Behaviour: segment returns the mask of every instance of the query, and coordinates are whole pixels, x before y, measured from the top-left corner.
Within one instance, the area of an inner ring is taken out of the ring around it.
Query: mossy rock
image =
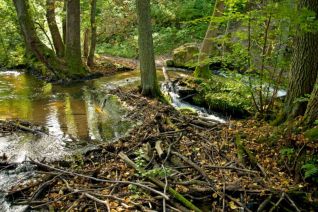
[[[182,114],[189,115],[197,115],[197,113],[193,108],[187,107],[182,107],[178,109]]]
[[[179,67],[192,68],[197,61],[198,60],[199,48],[198,44],[194,43],[187,43],[173,50],[173,58],[171,62],[170,60],[170,65],[172,65],[176,67]]]
[[[210,110],[234,117],[241,118],[249,115],[249,111],[252,106],[250,99],[250,94],[247,87],[242,83],[238,81],[223,77],[219,76],[213,76],[213,78],[206,80],[201,79],[189,78],[183,81],[183,84],[192,89],[195,89],[197,93],[196,95],[192,97],[192,101],[191,102],[199,106],[205,107],[210,109]]]

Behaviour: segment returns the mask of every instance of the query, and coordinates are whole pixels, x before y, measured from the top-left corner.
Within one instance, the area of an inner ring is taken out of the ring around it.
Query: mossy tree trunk
[[[69,76],[72,78],[78,78],[83,77],[87,74],[87,70],[83,68],[81,56],[80,23],[80,0],[68,0],[67,3],[66,26],[66,34],[65,53],[65,57],[68,68]]]
[[[157,80],[155,63],[153,42],[151,21],[150,6],[150,0],[136,0],[137,13],[138,25],[138,31],[139,35],[138,39],[139,53],[141,76],[142,95],[150,97],[156,97],[160,95],[160,92]]]
[[[311,93],[314,87],[315,82],[317,77],[318,69],[318,32],[298,32],[300,33],[296,36],[294,45],[295,47],[291,69],[290,76],[290,80],[287,92],[287,95],[285,103],[285,113],[289,119],[293,118],[300,115],[304,115],[306,109],[307,103],[302,101],[297,101],[297,99],[303,97],[307,94]],[[318,15],[318,0],[301,0],[299,4],[299,8],[307,8],[314,11]]]
[[[33,20],[29,10],[30,10],[29,1],[27,0],[13,0],[22,34],[24,38],[28,55],[30,58],[30,53],[35,56],[37,60],[41,62],[59,78],[63,78],[67,70],[64,61],[56,57],[55,52],[49,48],[42,42],[37,35]]]
[[[97,31],[96,22],[96,8],[97,0],[91,0],[91,19],[90,17],[91,25],[91,38],[89,54],[87,60],[87,64],[90,68],[91,67],[94,65],[94,60],[96,44],[96,29]]]
[[[63,57],[65,48],[62,39],[61,35],[56,22],[55,7],[55,0],[47,0],[46,3],[46,16],[52,39],[55,50],[58,57]]]
[[[311,126],[317,119],[318,121],[318,77],[317,77],[315,86],[313,91],[311,94],[310,100],[309,100],[306,111],[304,117],[304,122],[306,126]]]
[[[210,20],[210,23],[206,32],[206,34],[201,46],[200,52],[198,58],[198,64],[195,70],[194,75],[196,77],[206,78],[210,77],[209,68],[209,58],[212,52],[216,50],[214,41],[212,40],[217,37],[218,31],[218,25]],[[215,17],[219,17],[223,15],[224,8],[224,4],[223,0],[215,0],[215,4],[213,10],[211,18]]]

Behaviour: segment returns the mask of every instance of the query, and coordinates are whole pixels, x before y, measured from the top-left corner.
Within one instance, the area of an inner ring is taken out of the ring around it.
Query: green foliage
[[[304,164],[301,168],[303,171],[304,169],[305,179],[310,179],[310,178],[317,182],[318,182],[318,166],[315,164],[309,163]]]
[[[212,4],[209,0],[178,0],[174,1],[162,0],[156,0],[152,2],[153,33],[155,54],[160,55],[169,53],[175,48],[185,43],[192,42],[199,42],[203,39],[207,26],[206,21],[199,21],[196,23],[190,22],[196,19],[200,19],[211,14],[210,13]],[[99,23],[103,23],[103,25],[98,25],[98,39],[97,52],[101,54],[108,54],[127,57],[138,57],[137,41],[136,18],[134,1],[110,1],[102,5],[97,18]]]
[[[304,134],[306,138],[312,141],[318,141],[318,127],[317,127],[310,129],[305,132]]]
[[[17,24],[17,18],[16,20],[15,10],[12,1],[6,1],[0,0],[0,24],[3,30],[0,31],[0,66],[9,67],[13,67],[21,65],[24,63],[23,57],[24,55],[24,43],[22,38],[19,33],[19,28]]]
[[[144,153],[143,149],[139,149],[139,150],[134,153],[137,155],[137,156],[135,160],[135,162],[138,168],[144,168],[144,167],[147,163],[147,162],[144,158],[145,153]]]
[[[289,162],[290,160],[291,162],[291,158],[294,156],[295,152],[295,149],[293,148],[289,148],[287,147],[280,150],[281,159],[283,159],[287,158]]]
[[[293,103],[296,104],[294,103],[308,102],[310,98],[310,94],[306,94],[302,97],[296,98]]]
[[[163,169],[164,168],[155,168],[153,169],[152,169],[144,173],[143,176],[152,177],[159,177],[164,178],[166,175],[167,177],[170,176],[172,174],[172,170],[167,168]]]

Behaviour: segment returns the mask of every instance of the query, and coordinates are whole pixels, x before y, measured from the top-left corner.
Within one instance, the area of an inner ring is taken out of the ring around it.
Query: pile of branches
[[[264,168],[261,164],[238,138],[229,133],[233,125],[216,123],[194,115],[184,115],[170,106],[154,100],[149,100],[138,95],[136,91],[130,92],[124,92],[118,90],[114,93],[134,108],[128,116],[137,122],[142,122],[128,136],[110,144],[100,146],[100,148],[90,151],[81,157],[77,156],[75,161],[61,161],[49,164],[31,159],[27,162],[37,166],[37,179],[33,179],[21,187],[13,188],[7,196],[16,204],[29,205],[33,210],[48,209],[56,209],[66,211],[78,210],[114,211],[226,211],[241,209],[247,211],[301,211],[301,207],[307,207],[305,202],[300,203],[300,198],[304,196],[303,192],[291,190],[289,186],[284,187],[283,179],[275,178],[278,173],[272,173]]]
[[[27,121],[19,120],[0,120],[0,136],[4,136],[17,132],[24,132],[36,134],[40,134],[47,133],[47,129],[37,125],[35,125]]]

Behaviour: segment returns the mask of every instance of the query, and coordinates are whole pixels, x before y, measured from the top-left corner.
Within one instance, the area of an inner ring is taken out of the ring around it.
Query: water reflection
[[[0,72],[0,119],[22,119],[48,127],[50,134],[58,138],[66,140],[71,138],[77,140],[109,140],[121,136],[129,129],[130,125],[128,121],[121,119],[125,112],[122,107],[118,99],[106,94],[100,90],[102,88],[101,83],[107,83],[105,80],[88,82],[67,86],[54,85],[46,83],[26,74],[13,71]]]

